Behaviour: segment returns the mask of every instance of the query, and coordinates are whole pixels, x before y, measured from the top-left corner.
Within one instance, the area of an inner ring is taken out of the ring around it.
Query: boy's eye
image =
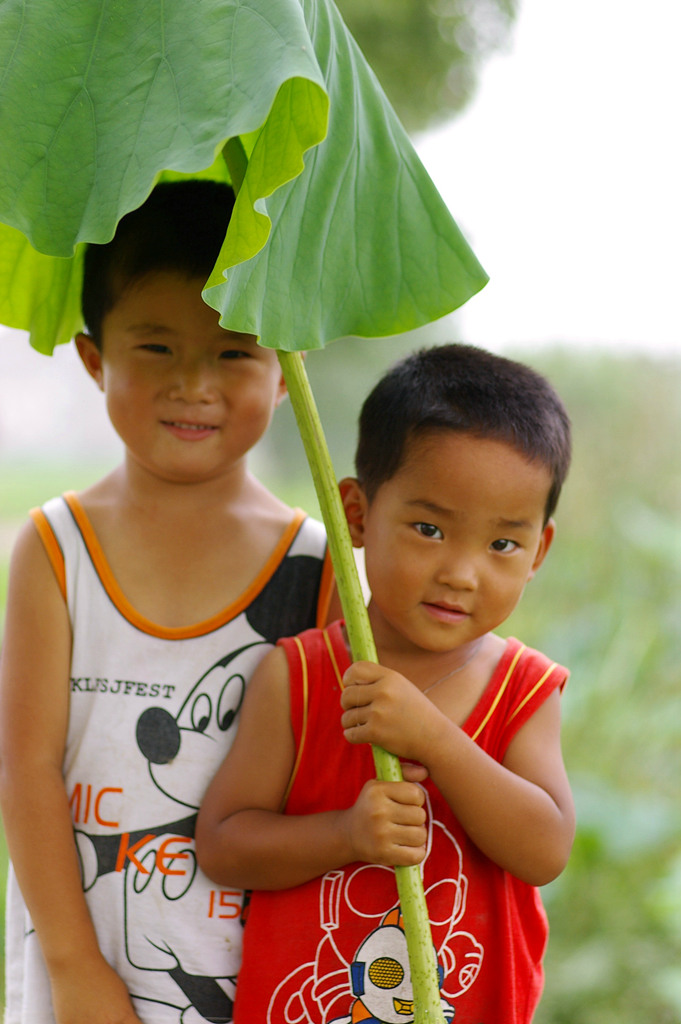
[[[250,354],[246,351],[238,349],[234,349],[230,350],[225,350],[220,353],[220,359],[229,360],[234,360],[250,358]]]
[[[170,351],[169,347],[161,343],[150,343],[145,343],[140,346],[142,350],[154,353],[165,354],[169,353]]]
[[[519,545],[515,541],[508,539],[500,539],[492,542],[491,546],[492,550],[501,553],[508,553],[516,549]]]
[[[415,530],[423,537],[437,539],[442,539],[443,535],[440,529],[433,524],[422,522],[414,523]]]

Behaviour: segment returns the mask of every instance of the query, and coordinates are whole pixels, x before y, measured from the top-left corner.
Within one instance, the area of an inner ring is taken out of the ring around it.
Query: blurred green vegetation
[[[678,452],[681,433],[681,363],[564,352],[527,358],[554,381],[574,419],[575,461],[559,510],[556,546],[509,624],[526,641],[545,650],[573,670],[564,701],[564,750],[577,802],[579,829],[572,859],[564,875],[545,892],[552,930],[547,959],[547,988],[536,1024],[628,1024],[637,1021],[677,1024],[681,1017],[681,813],[678,782],[681,777],[681,632],[678,626],[681,609],[681,477]]]
[[[519,5],[518,0],[377,0],[338,0],[338,7],[402,121],[409,131],[421,130],[460,111],[471,98],[476,86],[480,68],[486,58],[506,45]]]
[[[543,892],[551,923],[546,990],[535,1024],[677,1024],[681,1017],[681,690],[679,683],[681,599],[681,477],[678,452],[681,433],[681,361],[563,349],[511,352],[548,375],[563,396],[574,423],[575,461],[557,513],[558,534],[549,557],[504,630],[543,650],[573,671],[564,699],[564,750],[577,801],[579,824],[574,854],[564,874]],[[345,342],[309,359],[309,370],[339,476],[351,473],[357,413],[364,395],[389,362],[415,343],[413,337],[395,342]],[[63,464],[14,466],[0,462],[0,573],[6,573],[7,541],[29,507],[68,487],[81,487],[100,474],[99,467]],[[256,459],[258,473],[284,498],[314,511],[316,506],[290,409],[284,407]]]

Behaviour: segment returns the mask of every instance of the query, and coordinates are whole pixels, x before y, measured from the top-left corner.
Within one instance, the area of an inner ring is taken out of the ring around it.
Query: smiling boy
[[[255,336],[226,331],[200,296],[227,230],[234,199],[232,190],[213,181],[186,181],[158,186],[142,207],[123,218],[111,243],[86,249],[82,308],[88,331],[75,339],[83,363],[105,397],[110,418],[124,445],[119,467],[79,494],[69,493],[32,512],[13,553],[0,676],[0,798],[12,865],[8,887],[6,1024],[175,1024],[204,1021],[229,1024],[241,948],[241,892],[213,885],[197,868],[192,834],[202,793],[230,744],[245,688],[256,663],[280,636],[326,621],[330,581],[323,528],[271,494],[249,471],[247,455],[266,429],[285,392],[276,354],[257,345]]]
[[[397,365],[374,389],[362,409],[356,478],[340,482],[353,544],[364,547],[371,598],[368,609],[381,664],[351,663],[342,622],[280,642],[256,671],[234,745],[206,794],[197,825],[197,853],[206,873],[217,881],[252,889],[234,1022],[409,1022],[415,1014],[392,866],[420,864],[440,970],[443,1018],[474,1024],[528,1024],[539,1001],[547,926],[537,887],[557,877],[567,861],[574,834],[574,808],[561,754],[559,696],[568,672],[539,653],[493,632],[508,617],[549,550],[555,530],[552,516],[570,460],[570,430],[566,411],[548,383],[528,367],[470,347],[453,345],[421,352]],[[404,782],[375,781],[370,744],[377,744],[403,759]]]

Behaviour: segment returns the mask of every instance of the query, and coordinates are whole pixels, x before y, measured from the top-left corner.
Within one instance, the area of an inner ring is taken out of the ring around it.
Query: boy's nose
[[[211,401],[215,396],[215,382],[212,369],[203,362],[198,360],[185,362],[176,368],[170,386],[170,394],[172,398],[179,398],[187,402],[204,401]]]
[[[438,582],[445,584],[452,590],[470,590],[475,588],[477,581],[477,570],[474,557],[461,553],[447,559],[440,568],[438,575]]]

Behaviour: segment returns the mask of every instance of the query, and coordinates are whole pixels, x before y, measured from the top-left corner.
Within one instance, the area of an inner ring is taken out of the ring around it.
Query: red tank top
[[[409,970],[393,869],[356,862],[291,890],[252,893],[245,933],[243,961],[238,980],[234,1024],[355,1024],[408,1024],[412,1021]],[[537,890],[507,873],[482,854],[467,837],[433,783],[425,781],[429,852],[422,866],[427,905],[442,979],[441,994],[445,1020],[463,1024],[529,1024],[539,999],[543,981],[542,960],[547,938],[547,921]],[[351,746],[342,735],[339,700],[342,675],[350,663],[339,622],[324,630],[314,630],[280,641],[288,657],[291,681],[291,714],[298,755],[284,813],[299,815],[352,805],[365,781],[375,774],[370,746]],[[566,684],[566,670],[510,638],[498,667],[463,730],[500,762],[514,734],[556,687]]]

